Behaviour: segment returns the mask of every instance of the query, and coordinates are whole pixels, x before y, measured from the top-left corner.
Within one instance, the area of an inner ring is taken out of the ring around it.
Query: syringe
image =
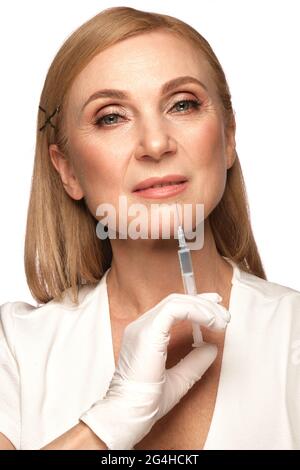
[[[183,281],[184,289],[185,293],[191,295],[197,295],[197,291],[195,281],[191,258],[190,249],[187,247],[184,232],[179,220],[178,212],[177,203],[176,206],[178,222],[178,231],[177,229],[179,244],[178,257],[179,257],[181,273]],[[198,323],[192,322],[193,336],[194,342],[192,346],[196,347],[203,342],[202,332]]]

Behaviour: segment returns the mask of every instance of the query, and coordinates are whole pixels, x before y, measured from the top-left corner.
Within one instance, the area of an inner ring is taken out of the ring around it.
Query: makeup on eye
[[[174,105],[171,107],[171,110],[177,106],[178,105],[183,103],[188,104],[191,106],[188,110],[178,111],[176,111],[180,114],[189,114],[190,109],[194,110],[198,110],[201,106],[202,102],[197,99],[182,99],[177,101],[176,101]],[[115,110],[113,110],[109,113],[107,113],[102,115],[98,115],[95,120],[94,123],[97,127],[114,127],[110,124],[106,124],[108,125],[103,124],[105,118],[113,116],[117,116],[121,117],[126,118],[126,113],[119,112],[112,112]],[[117,123],[111,123],[114,124],[119,124]]]

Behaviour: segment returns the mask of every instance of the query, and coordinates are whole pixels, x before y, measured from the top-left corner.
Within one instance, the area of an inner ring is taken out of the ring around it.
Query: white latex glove
[[[150,430],[155,423],[175,406],[194,384],[205,372],[215,359],[217,354],[217,346],[202,342],[170,369],[165,368],[167,353],[167,348],[170,338],[170,330],[173,324],[187,319],[198,324],[219,329],[225,327],[230,318],[229,312],[222,306],[217,303],[222,299],[217,293],[208,293],[193,295],[172,293],[166,297],[154,307],[129,324],[124,330],[119,356],[119,360],[105,397],[99,400],[87,411],[80,417],[106,445],[110,449],[124,450],[133,448]]]

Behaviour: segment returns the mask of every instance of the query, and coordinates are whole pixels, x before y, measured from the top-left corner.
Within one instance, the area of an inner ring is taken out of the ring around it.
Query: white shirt
[[[81,415],[106,393],[115,368],[106,278],[109,268],[96,286],[82,286],[79,293],[79,306],[73,305],[67,289],[64,299],[59,303],[52,300],[38,308],[24,302],[8,302],[0,306],[0,431],[9,438],[17,449],[40,449],[78,423]],[[240,270],[236,264],[228,260],[234,268],[229,310],[232,316],[226,331],[221,371],[215,407],[204,450],[219,449],[300,449],[300,292],[265,280]]]

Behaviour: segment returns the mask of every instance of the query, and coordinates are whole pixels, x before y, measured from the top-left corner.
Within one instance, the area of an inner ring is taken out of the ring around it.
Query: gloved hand
[[[174,323],[186,319],[204,326],[219,329],[225,327],[230,318],[229,312],[222,306],[217,303],[222,299],[217,293],[208,293],[192,295],[172,293],[131,323],[124,329],[119,356],[119,360],[105,397],[99,400],[80,417],[106,445],[110,449],[116,449],[120,450],[131,449],[147,434],[156,422],[173,408],[204,373],[215,359],[217,354],[217,348],[214,344],[201,343],[170,369],[165,368],[167,353],[167,348],[170,338],[169,331]]]

